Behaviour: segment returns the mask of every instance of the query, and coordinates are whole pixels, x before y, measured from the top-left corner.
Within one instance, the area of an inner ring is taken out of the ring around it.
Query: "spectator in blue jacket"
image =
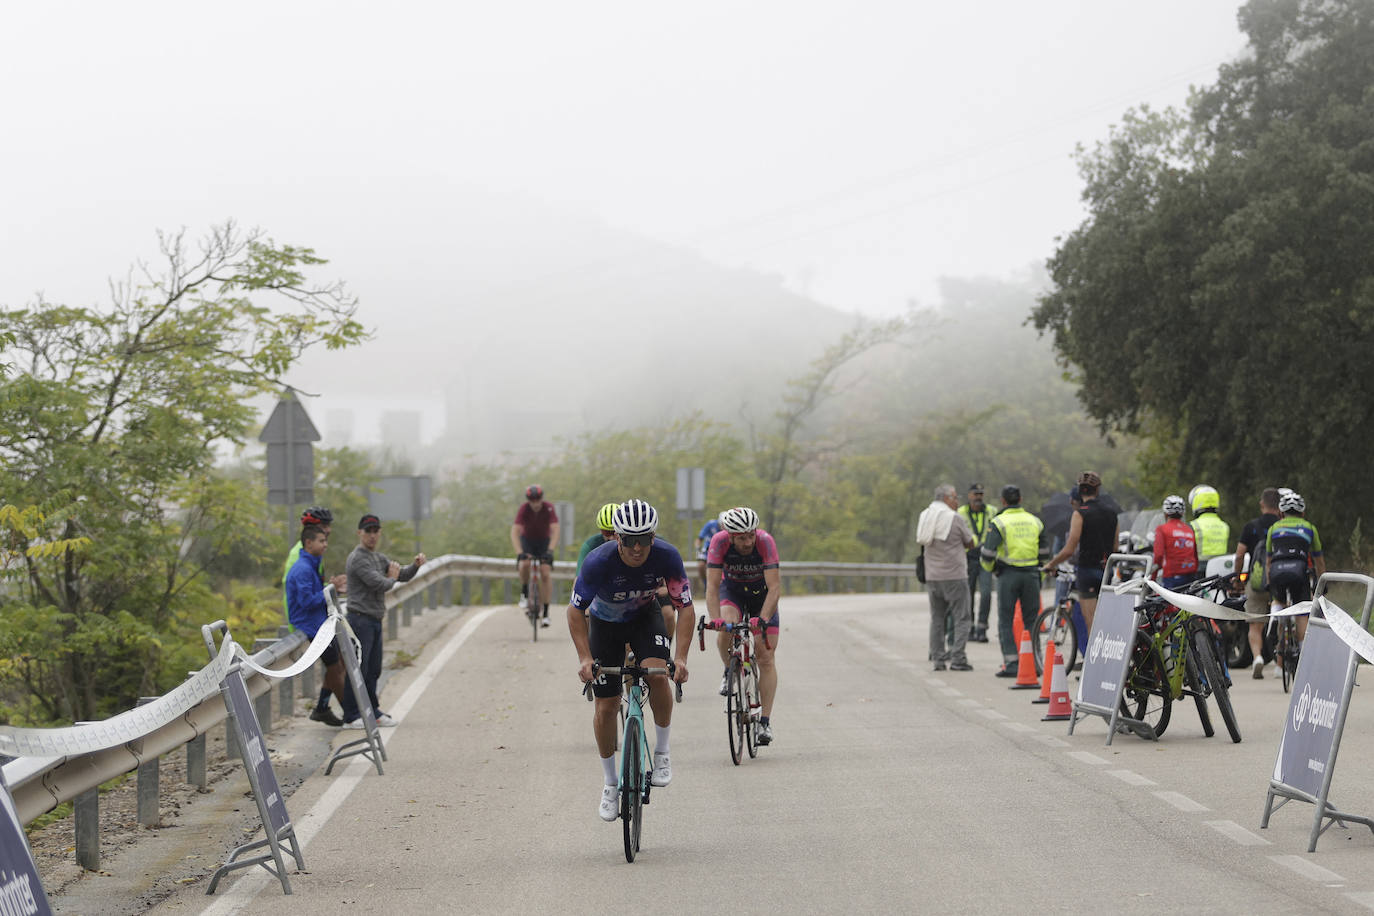
[[[288,614],[291,624],[312,640],[327,618],[327,604],[319,565],[328,543],[328,531],[321,525],[307,524],[302,531],[300,540],[302,547],[299,557],[287,573],[284,584]],[[342,726],[342,720],[330,709],[329,698],[332,694],[344,705],[344,671],[336,645],[331,643],[320,658],[325,670],[322,689],[315,707],[310,714],[310,719],[335,727]],[[346,587],[346,575],[333,576],[330,582],[341,593]]]

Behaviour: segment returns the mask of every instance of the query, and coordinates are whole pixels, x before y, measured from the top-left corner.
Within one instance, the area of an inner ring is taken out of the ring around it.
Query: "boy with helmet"
[[[595,664],[616,668],[624,662],[627,643],[643,667],[663,667],[668,665],[669,640],[656,597],[660,579],[665,580],[672,605],[687,612],[678,614],[673,679],[680,684],[688,679],[686,656],[695,623],[690,586],[679,552],[671,544],[655,537],[658,517],[656,510],[644,500],[631,499],[612,510],[612,529],[616,538],[589,552],[577,577],[567,614],[570,633],[579,658],[579,676],[584,683],[591,683],[595,699],[593,727],[604,778],[598,815],[605,821],[615,821],[618,812],[615,752],[621,681],[593,673]],[[649,704],[653,714],[656,736],[651,781],[654,786],[668,786],[672,777],[668,740],[674,702],[665,676],[649,677]]]
[[[770,718],[777,687],[775,656],[780,629],[779,600],[781,590],[778,553],[773,537],[761,528],[758,514],[749,507],[735,507],[720,513],[721,530],[712,537],[707,552],[707,603],[709,616],[735,622],[758,616],[763,622],[766,637],[754,643],[762,708],[757,738],[759,745],[769,745],[772,739]],[[729,634],[721,631],[716,639],[719,653],[726,670],[720,689],[721,696],[728,692],[728,664],[731,639]]]
[[[316,704],[309,716],[312,720],[336,727],[342,725],[342,720],[330,709],[329,696],[337,696],[342,707],[344,700],[344,670],[336,649],[331,644],[322,657],[322,663],[325,669],[323,685]],[[331,531],[333,516],[330,509],[320,506],[312,506],[304,510],[300,518],[302,529],[302,537],[298,537],[288,554],[283,573],[284,606],[289,630],[293,632],[298,628],[291,622],[291,601],[289,597],[286,580],[301,557],[305,530],[313,526],[321,531],[326,541]],[[346,576],[337,574],[331,581],[340,593],[346,588]],[[317,558],[315,565],[322,583],[325,576]]]
[[[1193,528],[1183,520],[1185,505],[1183,498],[1177,494],[1165,497],[1162,506],[1166,521],[1155,529],[1153,541],[1153,559],[1161,584],[1166,588],[1173,590],[1197,578],[1199,562],[1196,540]]]
[[[1309,558],[1318,577],[1326,571],[1320,538],[1316,528],[1303,517],[1306,502],[1300,494],[1290,491],[1280,496],[1279,507],[1284,516],[1271,525],[1266,536],[1265,580],[1273,597],[1275,610],[1311,599],[1312,595],[1308,575]],[[1307,616],[1298,616],[1297,623],[1299,643],[1305,638]]]
[[[525,492],[526,501],[518,508],[511,530],[511,542],[517,554],[518,569],[521,582],[521,598],[518,605],[523,609],[528,607],[528,586],[532,563],[537,564],[537,573],[541,578],[541,594],[544,599],[542,611],[542,627],[549,627],[549,598],[552,593],[552,555],[550,545],[557,542],[559,531],[559,521],[554,505],[544,501],[544,493],[540,485],[530,485]]]
[[[1219,508],[1219,492],[1209,485],[1198,485],[1190,493],[1191,507],[1195,517],[1191,523],[1195,533],[1200,561],[1204,562],[1214,557],[1226,554],[1229,550],[1229,525],[1217,515]]]

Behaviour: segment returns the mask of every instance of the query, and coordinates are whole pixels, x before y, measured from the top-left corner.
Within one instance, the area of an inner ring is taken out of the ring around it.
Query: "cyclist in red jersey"
[[[770,718],[777,687],[775,658],[780,624],[778,605],[781,590],[778,553],[773,537],[760,528],[758,514],[748,507],[737,507],[724,511],[719,518],[723,529],[712,536],[707,553],[707,606],[710,617],[739,622],[748,617],[760,617],[764,622],[766,638],[756,640],[754,646],[762,711],[757,738],[761,746],[772,742]],[[717,640],[718,650],[727,670],[720,693],[726,695],[728,688],[729,633],[720,632]]]
[[[539,564],[543,602],[542,613],[542,627],[549,627],[549,599],[551,595],[553,556],[549,546],[556,542],[559,534],[559,520],[554,506],[544,501],[542,486],[532,485],[526,489],[526,500],[517,511],[511,530],[511,544],[519,557],[518,566],[521,583],[520,608],[528,608],[528,584],[532,559]]]
[[[1162,509],[1167,520],[1154,531],[1153,558],[1161,586],[1173,590],[1197,578],[1199,562],[1195,533],[1191,525],[1183,520],[1186,506],[1182,496],[1170,495],[1163,500]]]

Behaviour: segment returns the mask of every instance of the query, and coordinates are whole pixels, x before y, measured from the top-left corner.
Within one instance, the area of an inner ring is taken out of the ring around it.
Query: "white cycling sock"
[[[655,725],[656,735],[656,741],[655,754],[669,754],[669,736],[670,726],[667,727]]]
[[[614,752],[610,757],[600,758],[603,771],[604,784],[610,786],[614,786],[618,784],[618,777],[616,771]]]

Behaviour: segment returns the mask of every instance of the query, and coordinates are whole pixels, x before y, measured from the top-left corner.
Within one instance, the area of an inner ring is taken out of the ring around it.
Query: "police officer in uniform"
[[[1049,538],[1041,519],[1021,507],[1021,493],[1016,485],[1006,485],[1001,492],[1003,508],[989,523],[980,553],[982,569],[996,573],[999,617],[999,641],[1004,659],[1004,665],[994,674],[998,677],[1016,677],[1019,651],[1013,639],[1013,620],[1016,604],[1020,603],[1023,625],[1029,630],[1040,610],[1040,567],[1049,554]]]
[[[1219,493],[1214,487],[1201,485],[1191,491],[1191,507],[1195,516],[1191,523],[1195,536],[1200,563],[1205,567],[1206,561],[1214,557],[1230,553],[1229,536],[1229,525],[1217,514],[1219,507]]]
[[[971,601],[975,593],[980,597],[969,640],[975,642],[986,643],[990,616],[992,575],[981,567],[981,548],[986,536],[989,522],[996,514],[996,509],[988,506],[984,501],[984,487],[979,483],[971,483],[968,488],[966,505],[958,507],[958,514],[963,517],[974,537],[974,544],[967,552],[968,581]]]

